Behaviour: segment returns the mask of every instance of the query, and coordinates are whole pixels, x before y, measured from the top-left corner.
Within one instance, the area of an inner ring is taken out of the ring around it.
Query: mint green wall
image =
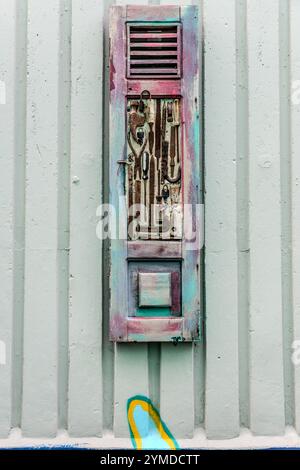
[[[271,0],[127,1],[114,3],[157,4],[200,4],[203,22],[198,31],[203,35],[203,89],[200,95],[204,141],[202,149],[205,160],[205,279],[206,343],[186,344],[111,344],[108,340],[108,250],[96,237],[96,207],[108,196],[108,37],[107,24],[108,0],[0,0],[0,175],[0,350],[6,349],[6,364],[0,363],[0,437],[6,437],[12,428],[20,427],[25,436],[44,437],[55,436],[58,429],[68,429],[72,436],[100,436],[109,429],[116,436],[128,436],[126,401],[132,395],[143,394],[151,398],[176,438],[192,437],[196,428],[203,427],[209,438],[227,438],[239,435],[240,427],[248,427],[256,434],[281,435],[286,425],[293,425],[300,431],[300,369],[291,362],[292,342],[300,338],[300,143],[299,139],[300,115],[300,48],[299,43],[300,5],[298,0]]]

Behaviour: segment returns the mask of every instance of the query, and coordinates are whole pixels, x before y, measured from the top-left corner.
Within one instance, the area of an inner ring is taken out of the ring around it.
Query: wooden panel
[[[200,139],[199,106],[199,79],[200,73],[199,64],[201,37],[198,8],[194,6],[186,6],[181,8],[183,53],[182,57],[183,77],[182,82],[183,98],[182,102],[183,140],[183,155],[184,163],[183,168],[184,194],[184,230],[182,276],[182,299],[184,322],[183,336],[187,341],[198,337],[198,333],[200,310],[200,243],[202,224],[199,211],[200,195]]]
[[[142,55],[140,51],[131,51],[131,56],[141,55],[146,56],[153,56],[153,51],[148,51],[144,50]],[[177,51],[165,51],[161,50],[163,51],[159,51],[159,56],[177,56]],[[155,62],[160,63],[175,63],[178,61],[175,59],[168,61],[166,58],[165,60],[161,59],[163,60],[158,60]],[[148,63],[148,60],[144,60],[144,61],[139,60],[137,61],[133,59],[131,62],[132,63]],[[152,61],[153,60],[155,60],[155,57],[152,57]],[[151,57],[149,58],[150,60],[151,58]]]
[[[182,249],[181,242],[173,242],[153,241],[155,242],[148,241],[147,243],[136,241],[138,242],[128,242],[128,247],[127,256],[130,260],[130,258],[158,258],[162,259],[171,258],[182,258]]]
[[[292,262],[293,284],[293,309],[294,331],[293,333],[295,344],[293,345],[299,349],[300,333],[300,203],[300,187],[299,183],[300,177],[300,139],[299,135],[300,123],[300,46],[299,35],[300,13],[300,3],[296,0],[291,0],[290,5],[290,29],[291,65],[291,126],[292,184]],[[295,417],[295,426],[298,433],[300,433],[300,363],[294,363],[294,395]],[[296,359],[300,357],[296,354]]]
[[[129,431],[127,417],[127,403],[128,399],[136,395],[143,395],[149,398],[148,371],[148,350],[147,344],[115,344],[115,382],[114,405],[114,433],[115,437],[129,437]]]
[[[110,204],[112,204],[118,216],[117,227],[117,237],[111,241],[110,247],[111,259],[110,288],[112,293],[110,301],[110,315],[111,321],[110,338],[120,337],[125,330],[121,328],[128,314],[128,297],[126,288],[120,289],[120,286],[127,286],[127,273],[126,250],[125,239],[127,239],[127,226],[126,222],[127,218],[124,196],[124,174],[117,161],[125,157],[126,147],[125,120],[126,105],[125,98],[126,91],[125,84],[125,80],[118,78],[126,76],[126,61],[125,52],[126,44],[125,37],[126,31],[124,21],[126,17],[126,7],[112,7],[110,11],[110,114],[110,151],[109,155],[110,159],[109,163],[110,167],[109,174],[110,179],[109,198]],[[120,229],[124,229],[121,236]]]
[[[177,34],[175,33],[164,33],[156,34],[146,33],[142,35],[143,38],[149,38],[153,39],[158,38],[177,38]],[[141,36],[141,34],[130,34],[130,38],[136,39],[139,38],[140,40]],[[163,44],[160,45],[163,46]],[[147,42],[146,44],[148,44]],[[172,44],[174,44],[173,42]]]
[[[71,435],[82,436],[100,435],[102,431],[102,397],[101,352],[102,302],[101,285],[101,241],[96,238],[96,210],[101,200],[101,164],[102,82],[102,0],[77,0],[72,3],[72,65],[71,152],[71,198],[70,221],[70,291],[69,358],[70,362],[69,373],[69,431]]]
[[[116,4],[114,5],[120,5],[125,6],[129,4],[136,5],[146,5],[148,4],[148,0],[105,0],[105,3],[110,3],[110,5]]]
[[[139,272],[138,282],[139,296],[139,307],[157,306],[164,307],[171,307],[171,277],[170,273],[147,273]]]
[[[248,20],[249,100],[249,141],[250,185],[249,189],[250,225],[250,394],[250,429],[256,434],[278,435],[283,433],[285,423],[284,406],[282,323],[281,260],[280,158],[279,125],[279,54],[279,17],[278,0],[252,1],[248,4],[247,16]]]
[[[165,341],[176,341],[177,337],[180,341],[182,335],[183,323],[183,318],[177,318],[139,318],[129,317],[127,321],[127,327],[128,341],[146,341],[150,342]]]
[[[140,79],[136,81],[132,80],[128,81],[127,85],[128,93],[129,95],[140,96],[143,90],[148,90],[153,98],[161,96],[181,96],[181,80],[175,80],[172,81],[168,80],[161,80],[151,81],[144,79]]]
[[[177,62],[177,60],[175,59],[156,59],[154,58],[155,63],[158,64],[176,64]],[[146,60],[145,59],[143,60],[131,60],[130,63],[133,64],[150,64],[151,66],[151,61],[149,62],[150,59]],[[141,54],[139,55],[144,55],[144,52],[143,54],[139,53]]]
[[[127,21],[162,21],[162,9],[158,6],[152,6],[144,8],[140,5],[128,5],[127,10]],[[180,10],[178,6],[168,5],[168,10],[167,19],[164,14],[163,21],[178,21],[180,17]]]
[[[155,100],[143,100],[144,112],[138,109],[139,100],[127,100],[128,111],[127,116],[127,161],[126,192],[128,212],[128,235],[131,240],[143,239],[148,241],[157,239],[174,241],[182,238],[182,181],[181,176],[183,163],[181,152],[181,144],[180,101],[168,99]]]
[[[200,4],[199,0],[172,0],[172,4],[175,5],[183,6],[186,5],[198,5],[200,8]],[[161,5],[166,5],[170,4],[171,0],[157,0],[157,2]]]
[[[7,0],[0,0],[0,43],[2,44],[0,60],[0,85],[1,89],[0,112],[0,172],[2,181],[0,187],[0,260],[0,281],[1,285],[0,302],[0,437],[7,437],[11,426],[12,400],[12,390],[11,386],[12,378],[13,300],[13,261],[14,239],[13,227],[14,215],[14,173],[15,145],[14,140],[16,136],[14,131],[15,109],[14,95],[15,91],[15,58],[14,54],[15,42],[15,4]]]
[[[160,390],[160,411],[162,419],[166,422],[170,430],[176,438],[189,438],[193,437],[194,429],[194,389],[193,362],[194,348],[193,344],[178,344],[176,347],[171,344],[162,344],[161,349],[161,367]]]
[[[23,399],[22,418],[22,431],[25,436],[54,436],[57,431],[57,346],[58,342],[57,293],[58,288],[57,281],[57,230],[58,200],[57,196],[58,176],[58,143],[59,128],[58,123],[58,86],[60,45],[59,40],[60,2],[56,0],[50,3],[28,0],[28,47],[27,125],[26,184],[25,282],[24,329]]]
[[[143,74],[145,76],[149,76],[153,73],[153,77],[159,76],[160,74],[166,76],[170,76],[174,75],[175,76],[177,75],[177,71],[171,68],[151,68],[153,67],[148,68],[144,68],[141,70],[140,68],[131,66],[131,74],[135,76],[139,76],[142,78]]]
[[[236,127],[236,62],[235,23],[235,2],[222,0],[204,1],[204,17],[206,34],[205,41],[205,95],[206,113],[205,117],[206,181],[206,197],[205,201],[206,225],[206,338],[207,344],[206,363],[206,414],[205,421],[206,431],[209,438],[230,438],[239,435],[238,340],[238,324],[236,222]]]

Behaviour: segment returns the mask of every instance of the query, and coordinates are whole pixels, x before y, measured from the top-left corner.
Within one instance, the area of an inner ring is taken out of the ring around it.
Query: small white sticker
[[[0,104],[6,104],[6,85],[4,81],[0,80]]]
[[[0,340],[0,365],[6,365],[6,345],[4,341]]]

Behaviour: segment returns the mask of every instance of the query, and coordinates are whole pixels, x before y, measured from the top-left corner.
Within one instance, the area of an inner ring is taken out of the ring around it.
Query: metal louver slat
[[[181,34],[180,23],[159,23],[155,24],[139,23],[127,23],[127,78],[155,78],[159,79],[170,78],[180,78],[181,74]]]

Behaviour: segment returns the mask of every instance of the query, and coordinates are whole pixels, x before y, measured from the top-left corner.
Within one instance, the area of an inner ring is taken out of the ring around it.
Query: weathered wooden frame
[[[127,220],[124,190],[125,186],[124,181],[125,173],[117,162],[120,158],[126,160],[126,143],[125,126],[127,97],[139,96],[144,89],[150,90],[152,97],[181,97],[183,103],[181,121],[182,128],[183,182],[183,200],[185,205],[191,205],[195,208],[200,201],[200,134],[198,101],[199,83],[199,51],[198,8],[192,5],[180,7],[134,6],[115,6],[111,8],[110,25],[110,159],[110,202],[113,206],[117,215],[117,234],[120,228],[118,224],[120,219]],[[138,242],[130,242],[117,236],[110,244],[111,263],[110,270],[110,340],[115,341],[188,341],[199,339],[200,315],[200,244],[191,250],[186,239],[181,242],[152,241]],[[143,79],[126,79],[127,62],[126,25],[127,21],[138,22],[182,22],[182,79],[147,80]],[[179,259],[182,263],[182,317],[167,317],[143,318],[130,316],[128,309],[128,261],[130,259]],[[192,225],[197,226],[196,214],[194,210]]]

